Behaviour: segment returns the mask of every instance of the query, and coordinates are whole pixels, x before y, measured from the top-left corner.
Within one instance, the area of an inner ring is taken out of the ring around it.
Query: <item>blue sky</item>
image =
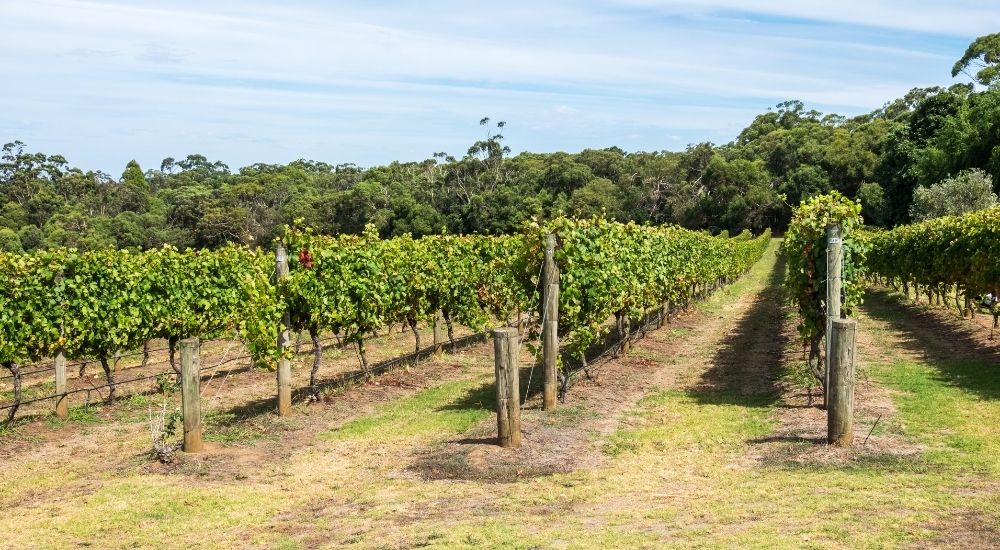
[[[723,0],[687,1],[628,0],[475,2],[459,1],[280,2],[0,0],[0,46],[6,54],[0,57],[0,141],[24,140],[31,150],[65,155],[71,164],[119,175],[127,161],[135,157],[144,168],[158,168],[161,158],[199,153],[235,168],[256,162],[286,162],[299,158],[368,166],[395,160],[421,160],[440,150],[459,156],[482,132],[477,123],[484,116],[506,121],[505,138],[514,151],[570,151],[616,145],[628,150],[678,150],[698,141],[728,142],[758,113],[783,100],[798,98],[817,110],[847,114],[867,112],[917,86],[951,85],[950,67],[974,37],[1000,30],[1000,2],[862,1]]]

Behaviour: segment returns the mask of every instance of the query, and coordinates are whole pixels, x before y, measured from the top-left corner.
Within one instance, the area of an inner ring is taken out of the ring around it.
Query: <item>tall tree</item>
[[[954,77],[961,73],[965,74],[983,86],[992,86],[1000,84],[1000,32],[979,37],[969,45],[963,56],[956,62],[952,69],[952,76]]]

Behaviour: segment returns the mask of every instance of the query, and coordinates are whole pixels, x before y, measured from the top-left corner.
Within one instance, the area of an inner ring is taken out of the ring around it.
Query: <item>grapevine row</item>
[[[0,362],[18,383],[17,366],[62,352],[67,358],[99,358],[114,392],[109,360],[118,350],[139,348],[152,339],[210,338],[226,332],[239,335],[259,364],[273,365],[278,358],[276,338],[285,311],[294,330],[308,331],[314,339],[328,330],[357,345],[363,369],[367,370],[364,347],[366,334],[400,321],[412,327],[420,345],[416,324],[441,318],[451,332],[453,321],[480,331],[497,319],[508,323],[537,315],[540,301],[539,281],[544,235],[554,233],[559,243],[556,258],[561,276],[560,329],[566,351],[579,354],[603,336],[608,318],[640,317],[649,309],[688,299],[698,287],[733,279],[760,258],[769,237],[716,237],[675,227],[656,227],[562,218],[543,225],[531,224],[518,234],[505,236],[439,236],[380,239],[370,227],[363,235],[319,236],[306,229],[288,228],[280,241],[288,251],[288,277],[276,279],[272,253],[233,246],[212,250],[179,250],[169,247],[141,252],[53,250],[0,256]],[[313,361],[313,389],[320,356]]]
[[[991,293],[996,297],[1000,281],[1000,263],[996,262],[1000,254],[1000,209],[990,209],[957,216],[947,216],[889,230],[870,233],[868,237],[870,249],[866,265],[871,275],[882,277],[893,283],[906,286],[918,285],[930,293],[943,294],[947,288],[954,287],[969,300],[974,296]]]
[[[540,229],[540,233],[551,232],[557,236],[558,246],[556,260],[560,273],[559,330],[565,350],[572,356],[578,357],[589,347],[599,341],[610,328],[606,323],[609,318],[641,318],[651,309],[687,301],[699,286],[733,280],[760,259],[769,241],[770,232],[751,239],[748,234],[732,238],[718,237],[673,226],[658,227],[610,222],[601,219],[587,220],[558,219]]]

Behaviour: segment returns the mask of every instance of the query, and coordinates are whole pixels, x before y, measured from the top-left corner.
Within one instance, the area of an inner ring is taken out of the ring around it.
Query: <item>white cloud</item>
[[[148,154],[147,163],[187,151],[214,152],[232,165],[306,157],[368,164],[398,158],[419,158],[441,149],[460,151],[478,134],[474,123],[484,114],[508,121],[511,145],[541,150],[608,145],[634,135],[637,148],[654,149],[729,135],[766,106],[785,99],[802,99],[823,108],[859,113],[876,107],[913,86],[946,83],[951,62],[995,8],[984,8],[974,25],[971,9],[912,8],[880,26],[923,31],[928,19],[938,19],[937,33],[969,24],[967,39],[942,39],[957,51],[942,48],[938,33],[930,44],[912,35],[893,43],[869,29],[853,33],[815,23],[791,25],[719,14],[725,11],[746,13],[749,9],[734,0],[710,0],[706,3],[609,0],[598,6],[565,0],[543,3],[514,0],[498,8],[446,0],[423,3],[331,3],[191,2],[40,0],[29,2],[0,1],[6,24],[0,47],[18,54],[0,58],[0,72],[17,85],[0,87],[0,130],[43,150],[61,152],[85,166],[113,171],[135,155]],[[769,0],[752,6],[754,13],[848,24],[876,24],[893,3],[850,4],[852,9]]]
[[[946,33],[963,36],[996,32],[997,23],[1000,19],[1000,5],[994,2],[962,2],[950,0],[756,0],[752,3],[741,0],[608,0],[608,4],[648,8],[668,13],[683,14],[706,14],[721,10],[840,23],[935,33]]]

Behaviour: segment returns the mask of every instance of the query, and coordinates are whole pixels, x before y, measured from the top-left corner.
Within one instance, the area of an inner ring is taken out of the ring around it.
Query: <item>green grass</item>
[[[282,430],[287,428],[294,424],[294,419],[288,419],[272,415],[249,415],[241,419],[234,412],[217,409],[209,409],[203,413],[203,428],[205,440],[230,445],[251,445],[262,440],[273,441],[278,439]]]
[[[1000,516],[1000,500],[988,494],[964,495],[970,480],[957,476],[932,454],[915,458],[878,454],[865,455],[845,463],[797,462],[781,459],[816,447],[814,443],[790,440],[770,443],[771,458],[747,464],[747,451],[771,436],[778,407],[760,396],[746,396],[723,392],[666,391],[647,396],[624,426],[608,438],[602,448],[612,461],[613,487],[635,485],[636,490],[650,483],[647,477],[656,473],[666,481],[657,484],[681,495],[682,504],[650,504],[643,514],[658,518],[681,546],[693,544],[715,547],[775,547],[788,548],[842,546],[881,547],[940,540],[940,530],[955,515],[971,511],[995,523]],[[896,371],[912,385],[914,404],[900,410],[908,433],[919,439],[941,430],[931,428],[957,404],[961,409],[969,405],[942,398],[940,388],[917,381],[911,371]],[[991,453],[988,442],[967,445],[971,425],[960,431],[952,421],[940,436],[955,446],[949,463],[970,466],[980,474]],[[622,522],[635,522],[623,514]],[[994,410],[987,418],[998,418]]]
[[[95,424],[102,422],[99,416],[99,407],[96,405],[81,405],[68,408],[68,419],[62,420],[53,415],[45,417],[46,424],[50,427],[60,427],[64,426],[68,423]]]
[[[1000,396],[1000,373],[995,364],[981,361],[955,361],[943,361],[934,366],[910,361],[896,361],[887,365],[876,365],[871,370],[876,380],[895,390],[894,398],[899,409],[899,415],[894,421],[902,431],[927,447],[923,457],[933,464],[961,471],[967,470],[1000,476],[1000,429],[995,419],[1000,418],[1000,400],[993,396]]]
[[[351,438],[382,439],[430,434],[452,434],[464,432],[476,423],[486,418],[495,407],[494,388],[481,378],[474,380],[465,380],[446,383],[420,392],[411,397],[394,401],[380,407],[375,414],[351,421],[338,428],[320,434],[321,437],[338,439]]]
[[[55,391],[55,381],[47,381],[45,382],[29,384],[26,383],[22,385],[21,397],[22,401],[27,401],[52,395]],[[11,388],[10,390],[0,391],[0,403],[11,403],[14,399],[14,392]],[[4,385],[9,385],[9,382]]]
[[[564,404],[555,409],[544,413],[541,418],[543,424],[550,427],[569,426],[576,425],[588,419],[599,417],[600,413],[594,410],[588,408],[580,404]]]
[[[633,426],[618,430],[607,441],[603,449],[605,453],[614,456],[627,452],[650,448],[660,451],[670,448],[695,446],[704,451],[741,449],[745,441],[768,434],[773,427],[772,409],[760,406],[763,401],[762,397],[737,395],[728,392],[700,393],[672,390],[649,395],[640,401],[640,408],[627,422]]]

